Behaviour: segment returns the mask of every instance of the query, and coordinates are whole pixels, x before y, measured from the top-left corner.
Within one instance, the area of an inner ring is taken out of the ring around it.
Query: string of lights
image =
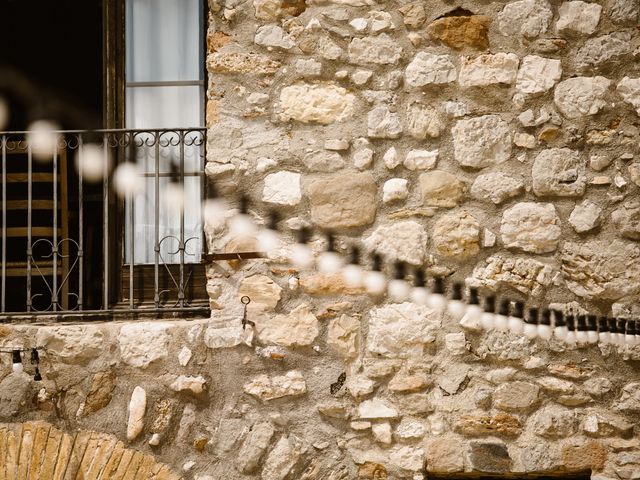
[[[21,347],[9,348],[0,348],[0,354],[11,354],[12,358],[12,371],[19,374],[24,372],[24,365],[22,357],[22,353],[30,352],[30,363],[35,366],[34,375],[34,381],[41,381],[42,377],[39,369],[40,359],[39,351],[44,351],[45,347],[39,346],[28,348]]]

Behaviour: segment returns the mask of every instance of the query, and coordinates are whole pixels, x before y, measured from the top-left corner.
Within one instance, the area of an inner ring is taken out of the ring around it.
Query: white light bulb
[[[559,340],[566,341],[567,336],[568,332],[568,328],[565,326],[557,326],[556,328],[555,326],[553,332],[555,337],[559,339]]]
[[[382,295],[386,290],[386,277],[382,272],[378,271],[370,271],[365,274],[364,280],[364,285],[368,293],[375,295]]]
[[[13,363],[12,365],[12,369],[13,373],[22,373],[24,370],[23,364],[21,363]]]
[[[97,183],[102,181],[106,170],[108,171],[110,167],[110,156],[106,155],[106,162],[104,151],[98,144],[86,144],[76,152],[75,161],[75,165],[77,170],[81,175],[84,181],[91,183]]]
[[[587,343],[588,337],[587,333],[586,331],[578,330],[575,335],[576,341],[577,343],[582,344]]]
[[[8,124],[10,112],[9,111],[9,107],[7,102],[4,98],[0,97],[0,130],[4,130],[7,124]]]
[[[307,269],[313,267],[314,260],[313,253],[310,247],[306,244],[296,243],[292,248],[291,256],[290,261],[298,268],[303,269]]]
[[[448,302],[446,297],[444,295],[437,293],[430,293],[427,298],[427,306],[432,309],[438,312],[442,312],[445,311]]]
[[[228,210],[228,204],[221,198],[212,198],[204,201],[202,211],[203,220],[209,225],[218,225],[225,221]]]
[[[634,343],[634,337],[636,337],[632,334],[627,334],[629,333],[625,334],[624,341],[626,345],[633,345]]]
[[[611,339],[610,332],[601,332],[603,331],[599,332],[598,337],[599,342],[603,344],[607,344],[611,343]]]
[[[392,279],[388,285],[388,294],[392,301],[399,303],[405,302],[408,299],[411,292],[411,288],[409,284],[404,280],[400,279]]]
[[[525,337],[529,339],[533,339],[537,337],[537,333],[538,329],[536,324],[526,323],[524,323],[523,328],[523,333]]]
[[[183,186],[176,182],[169,182],[165,187],[162,195],[164,204],[167,210],[176,215],[179,215],[184,208],[185,196]]]
[[[522,319],[518,317],[512,316],[511,315],[508,319],[508,327],[511,333],[518,335],[522,335],[524,328],[524,323]]]
[[[447,311],[454,320],[459,321],[464,315],[466,311],[467,306],[463,301],[459,300],[450,300],[447,305]]]
[[[587,343],[592,344],[596,344],[598,341],[598,333],[599,332],[590,330],[588,331],[587,332]]]
[[[239,213],[229,219],[229,231],[232,236],[255,236],[258,230],[257,226],[251,217],[251,216],[245,213]]]
[[[117,166],[113,176],[113,180],[116,191],[121,197],[126,197],[138,193],[143,190],[144,185],[140,168],[136,164],[129,162],[124,162]]]
[[[550,340],[552,337],[552,330],[550,326],[545,324],[539,324],[537,328],[537,336],[544,340]]]
[[[360,265],[356,264],[347,264],[342,271],[343,278],[347,287],[356,289],[363,287],[364,275],[364,270]]]
[[[324,274],[329,275],[334,274],[339,272],[343,264],[342,259],[340,255],[334,251],[325,251],[319,254],[318,265],[319,271]]]
[[[56,123],[45,120],[39,120],[32,123],[28,126],[27,139],[30,146],[34,158],[39,161],[51,161],[54,153],[58,146],[58,141],[59,135],[55,131],[60,128]]]
[[[480,321],[483,311],[479,305],[472,304],[467,306],[466,311],[459,323],[465,328],[472,330],[481,330],[481,325]]]
[[[495,317],[494,321],[495,329],[498,331],[506,331],[509,329],[508,322],[508,317],[504,315],[496,314]]]
[[[491,312],[483,312],[480,319],[480,322],[483,329],[488,331],[493,329],[495,325],[495,314]]]
[[[573,330],[568,330],[567,335],[565,339],[565,342],[569,345],[575,345],[576,343],[577,338],[576,337],[576,332]]]
[[[271,229],[263,229],[257,234],[258,245],[259,251],[267,253],[272,252],[276,250],[280,247],[280,240],[279,236],[277,232]]]
[[[411,301],[416,304],[426,306],[429,298],[429,293],[427,288],[418,286],[411,289]]]

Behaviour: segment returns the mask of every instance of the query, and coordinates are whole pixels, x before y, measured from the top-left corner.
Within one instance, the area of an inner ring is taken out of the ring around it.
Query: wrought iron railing
[[[41,145],[27,132],[0,132],[2,214],[0,285],[0,313],[5,320],[19,314],[32,316],[51,315],[62,317],[80,314],[147,313],[199,311],[206,309],[205,286],[202,262],[205,253],[200,208],[205,189],[204,170],[206,130],[202,128],[177,129],[70,131],[48,132],[55,135],[55,145],[42,158]],[[137,170],[129,168],[129,178],[119,178],[117,166],[124,162],[137,165]],[[117,190],[118,182],[124,184],[119,195]]]

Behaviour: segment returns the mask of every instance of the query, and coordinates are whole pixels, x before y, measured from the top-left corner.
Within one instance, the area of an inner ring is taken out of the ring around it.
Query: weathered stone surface
[[[600,111],[606,104],[604,97],[612,82],[605,77],[597,76],[595,77],[578,77],[570,78],[559,83],[556,87],[554,93],[554,101],[557,108],[566,118],[573,119],[579,118],[586,115],[594,115]]]
[[[537,196],[580,196],[584,193],[586,186],[585,163],[578,151],[565,148],[553,148],[542,150],[536,157],[532,168],[533,190]]]
[[[341,121],[351,116],[354,112],[355,96],[343,88],[332,84],[322,85],[299,84],[284,87],[280,92],[279,101],[280,116],[283,121],[295,120],[304,123],[317,123],[325,125]]]
[[[506,248],[517,249],[533,253],[546,253],[554,251],[557,247],[561,233],[560,224],[554,205],[547,203],[521,202],[504,211],[500,230],[503,242]]]
[[[433,242],[438,254],[444,257],[453,257],[457,259],[463,259],[477,254],[480,248],[479,244],[480,224],[470,213],[464,210],[459,210],[445,215],[438,219],[434,225],[433,230]]]
[[[245,392],[262,400],[270,400],[288,396],[294,396],[303,395],[307,391],[305,379],[300,371],[292,370],[283,375],[270,377],[264,374],[255,377],[252,381],[245,384],[243,388]]]
[[[405,81],[407,85],[418,88],[433,84],[444,84],[454,82],[457,77],[457,72],[450,55],[443,55],[433,54],[426,52],[419,52],[410,63],[405,70]]]
[[[470,467],[476,471],[490,473],[508,473],[511,469],[511,460],[506,445],[501,443],[489,442],[485,443],[481,442],[471,442],[470,446],[469,459]]]
[[[581,244],[572,242],[565,243],[561,252],[562,272],[568,288],[579,297],[614,300],[640,292],[640,248],[635,244],[618,240],[608,241],[595,240]]]
[[[206,379],[199,375],[198,376],[178,375],[170,385],[171,389],[176,392],[184,392],[188,391],[196,395],[203,393],[206,389]]]
[[[462,57],[461,66],[458,81],[461,87],[466,88],[487,86],[497,84],[514,84],[518,70],[519,60],[518,56],[512,53],[498,53],[496,54],[486,54],[475,57]]]
[[[329,324],[327,336],[327,344],[344,357],[355,357],[359,351],[360,339],[360,318],[344,314],[339,317],[332,320]]]
[[[373,222],[376,212],[376,199],[377,189],[373,177],[367,173],[358,173],[345,172],[328,176],[311,183],[308,189],[308,194],[311,210],[311,217],[315,224],[323,228],[346,228],[366,225]]]
[[[387,203],[405,200],[408,196],[408,180],[400,178],[393,178],[386,181],[383,186],[383,202]]]
[[[630,413],[636,413],[640,412],[640,383],[636,382],[633,382],[623,386],[620,397],[616,403],[614,409],[621,412]]]
[[[439,40],[451,47],[457,49],[461,49],[465,47],[470,47],[480,49],[485,49],[489,46],[488,36],[488,32],[491,21],[490,17],[483,15],[452,15],[437,19],[430,24],[427,30],[429,35],[432,39]]]
[[[542,57],[535,55],[528,55],[523,58],[517,74],[516,86],[516,90],[522,94],[529,95],[544,93],[551,89],[560,80],[562,73],[561,61],[556,59],[551,59]]]
[[[542,294],[545,288],[551,285],[554,269],[550,266],[530,258],[521,258],[505,257],[501,255],[494,255],[486,259],[486,264],[480,264],[476,266],[473,272],[470,283],[475,286],[483,286],[495,291],[506,287],[513,288],[527,295],[538,296]]]
[[[89,391],[86,397],[83,412],[86,415],[96,412],[107,406],[111,401],[113,391],[116,385],[116,374],[111,370],[94,373]]]
[[[127,438],[130,441],[135,440],[142,431],[144,424],[144,418],[146,410],[147,399],[145,390],[139,386],[136,386],[133,390],[129,404],[128,411]]]
[[[402,49],[395,40],[385,33],[381,35],[361,38],[354,38],[350,43],[348,49],[349,61],[358,65],[379,64],[377,65],[395,64],[400,58],[402,53]]]
[[[623,25],[633,25],[640,17],[640,5],[633,0],[613,0],[609,5],[608,13],[612,22]]]
[[[601,443],[594,441],[589,441],[582,444],[567,445],[562,450],[562,456],[566,469],[571,472],[577,472],[591,470],[600,471],[604,466],[608,455],[606,449]]]
[[[583,421],[582,428],[586,435],[597,437],[612,437],[617,436],[628,437],[633,436],[634,424],[627,421],[624,417],[609,412],[593,409],[595,410],[588,411]]]
[[[42,327],[38,331],[36,337],[37,344],[46,348],[49,355],[55,356],[67,363],[83,363],[88,361],[100,353],[104,342],[103,334],[99,329],[94,326],[69,325],[69,326]]]
[[[577,420],[574,411],[558,406],[552,404],[544,407],[534,414],[529,421],[535,433],[540,436],[547,438],[563,438],[571,436],[576,432]]]
[[[262,194],[262,201],[265,202],[279,205],[292,206],[297,205],[300,201],[302,197],[300,184],[301,176],[299,173],[284,171],[275,173],[265,176],[264,187]]]
[[[439,113],[435,108],[416,102],[409,104],[405,116],[405,127],[408,134],[417,139],[435,138],[439,137],[444,127],[444,123],[441,118]]]
[[[640,78],[631,78],[626,76],[617,84],[617,92],[621,95],[625,102],[631,105],[636,109],[636,113],[640,116]]]
[[[538,403],[540,390],[538,386],[530,383],[520,381],[516,381],[501,385],[497,388],[493,396],[494,404],[499,409],[510,411],[525,411],[530,409]]]
[[[269,422],[261,422],[254,425],[248,435],[238,453],[236,464],[238,471],[247,474],[254,472],[258,466],[260,460],[266,451],[269,444],[275,432],[273,425]]]
[[[464,435],[473,436],[491,435],[516,436],[522,432],[522,426],[518,418],[510,414],[504,413],[499,413],[495,415],[461,415],[455,426],[456,431]]]
[[[304,292],[310,295],[319,296],[352,295],[357,295],[366,292],[363,288],[358,287],[354,288],[346,285],[344,277],[341,273],[333,274],[323,274],[319,273],[302,277],[299,281],[300,286]]]
[[[280,27],[276,25],[265,25],[258,28],[255,35],[254,42],[258,45],[266,47],[283,49],[284,50],[289,50],[295,46],[294,40]]]
[[[508,3],[507,3],[497,17],[498,27],[503,36],[514,36],[520,34],[528,38],[534,38],[546,32],[553,16],[553,12],[549,3],[545,0],[522,0]]]
[[[309,171],[314,172],[330,173],[341,169],[347,164],[340,154],[334,151],[316,150],[306,153],[302,159],[303,163]]]
[[[397,393],[403,393],[419,391],[427,387],[428,383],[424,375],[408,375],[399,373],[391,379],[388,385],[388,390]]]
[[[448,172],[440,170],[435,170],[424,173],[419,176],[419,184],[424,205],[430,206],[449,207],[455,207],[462,200],[465,190],[464,184],[454,175]]]
[[[432,343],[435,339],[435,334],[441,323],[440,317],[431,309],[411,303],[404,303],[400,304],[389,304],[370,311],[368,340],[367,347],[370,352],[389,357],[397,357],[404,358],[421,354],[424,343]]]
[[[243,329],[241,324],[229,325],[228,322],[216,322],[205,329],[203,337],[204,343],[207,347],[212,349],[225,348],[231,348],[243,344],[250,346],[252,345],[254,331],[251,329]]]
[[[454,144],[454,156],[459,165],[475,168],[482,168],[501,163],[509,159],[511,154],[511,133],[508,124],[497,115],[492,114],[457,121],[456,125],[452,129]]]
[[[118,337],[118,342],[120,351],[120,355],[123,362],[133,367],[144,368],[153,362],[167,357],[168,353],[168,346],[170,337],[168,331],[170,325],[167,323],[161,323],[143,322],[145,323],[126,324],[121,327]]]
[[[403,129],[400,119],[400,115],[396,112],[392,112],[389,107],[380,105],[371,110],[368,114],[367,121],[368,128],[367,135],[371,138],[398,138],[402,133]]]
[[[602,209],[596,204],[588,200],[584,200],[581,204],[576,205],[569,218],[569,222],[577,233],[583,233],[591,230],[600,225],[600,214],[602,213]]]
[[[208,71],[213,73],[232,74],[271,75],[277,72],[281,67],[281,63],[267,56],[249,52],[217,52],[207,56],[207,65]]]
[[[0,419],[8,420],[17,415],[21,409],[27,402],[33,394],[32,377],[24,373],[11,373],[4,377],[0,383]]]
[[[256,324],[257,336],[260,341],[266,343],[271,343],[283,346],[297,346],[310,345],[315,339],[319,332],[317,319],[308,304],[301,304],[292,310],[287,314],[279,314],[274,316],[262,317]]]
[[[488,201],[499,204],[522,193],[524,189],[524,185],[522,180],[502,172],[493,172],[485,174],[479,175],[475,180],[471,187],[470,192],[473,197],[479,200]]]
[[[294,468],[298,462],[303,451],[303,446],[299,440],[293,436],[282,436],[268,455],[265,461],[261,476],[261,480],[284,480]]]
[[[358,407],[357,411],[359,419],[370,419],[393,418],[399,417],[397,409],[391,406],[383,400],[376,398],[373,399],[364,401]]]
[[[387,444],[387,445],[392,443],[392,434],[391,425],[387,422],[372,424],[372,433],[376,441],[383,444]]]
[[[426,468],[428,472],[437,473],[454,473],[463,471],[464,467],[464,451],[460,446],[460,442],[457,438],[447,437],[433,438],[427,445],[427,457]]]
[[[559,18],[556,24],[556,29],[560,32],[566,31],[583,34],[591,34],[595,32],[600,19],[600,15],[602,10],[601,6],[595,3],[589,3],[578,0],[563,2],[559,9]]]
[[[631,34],[628,32],[615,32],[610,34],[587,40],[582,48],[577,52],[576,58],[578,67],[582,69],[587,69],[595,67],[600,67],[612,61],[619,61],[621,57],[630,54],[632,50],[631,43]]]
[[[426,427],[423,422],[417,419],[410,417],[403,417],[401,421],[398,425],[394,433],[395,437],[402,440],[413,440],[423,438],[427,431]]]
[[[423,467],[425,453],[423,449],[418,447],[402,446],[396,446],[389,451],[389,462],[394,466],[401,469],[411,471],[420,471]]]
[[[417,222],[412,220],[406,220],[380,226],[370,235],[363,242],[367,250],[377,252],[384,256],[387,261],[392,261],[396,260],[408,263],[414,265],[421,265],[426,260],[428,236],[423,226]]]
[[[548,392],[558,394],[572,394],[576,392],[576,386],[571,382],[564,380],[558,379],[554,377],[550,376],[546,376],[538,379],[537,383],[545,390]]]

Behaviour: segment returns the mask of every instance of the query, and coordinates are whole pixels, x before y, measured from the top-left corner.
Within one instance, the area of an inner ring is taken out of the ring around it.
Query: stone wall
[[[253,198],[251,213],[260,224],[276,208],[286,231],[309,225],[335,232],[341,252],[353,242],[413,265],[533,304],[637,315],[640,289],[640,178],[638,114],[640,110],[640,5],[637,0],[555,1],[540,0],[377,3],[373,0],[264,0],[211,2],[208,38],[208,175],[223,194],[243,190]],[[640,478],[640,443],[636,426],[640,412],[640,347],[568,346],[495,331],[467,331],[447,316],[411,303],[395,304],[346,287],[340,277],[293,269],[287,261],[294,235],[287,233],[285,246],[268,259],[214,264],[207,273],[213,318],[193,321],[2,327],[0,346],[43,346],[40,384],[28,374],[11,373],[10,356],[0,356],[0,421],[13,422],[0,428],[0,464],[9,457],[9,438],[46,429],[57,438],[94,438],[85,432],[101,432],[70,477],[105,478],[110,452],[119,449],[122,478],[168,478],[294,480],[423,479],[428,472],[513,474],[591,472],[595,480]],[[255,250],[255,238],[233,237],[223,222],[208,221],[208,245],[217,251]],[[252,298],[246,315],[256,326],[242,330],[242,294]],[[311,242],[317,253],[325,247],[320,235]]]

